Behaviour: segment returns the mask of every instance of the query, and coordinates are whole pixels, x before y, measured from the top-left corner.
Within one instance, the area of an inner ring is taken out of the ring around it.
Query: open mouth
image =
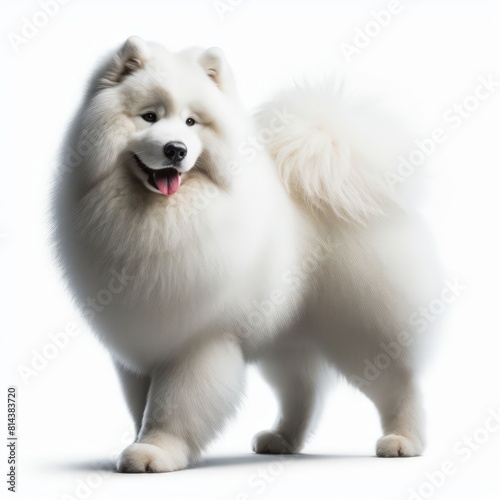
[[[148,175],[148,183],[154,188],[166,196],[169,196],[175,194],[179,188],[181,183],[181,175],[177,169],[175,168],[168,167],[160,169],[153,169],[144,164],[136,154],[133,154],[134,158],[140,169]]]

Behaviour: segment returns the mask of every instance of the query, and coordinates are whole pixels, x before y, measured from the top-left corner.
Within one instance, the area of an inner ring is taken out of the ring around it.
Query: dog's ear
[[[121,82],[127,75],[131,74],[144,66],[147,61],[150,57],[150,51],[146,42],[138,36],[132,36],[127,39],[123,45],[113,57],[106,69],[100,81],[102,87],[107,87],[115,85]]]
[[[198,60],[208,77],[212,79],[217,86],[224,92],[228,92],[232,90],[233,86],[233,80],[232,73],[222,50],[216,47],[212,47],[204,51],[200,56]]]

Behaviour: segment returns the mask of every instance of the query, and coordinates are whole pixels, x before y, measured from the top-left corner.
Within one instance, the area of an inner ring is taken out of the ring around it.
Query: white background
[[[500,432],[481,431],[490,411],[500,412],[499,324],[498,319],[500,180],[500,87],[453,131],[443,118],[448,109],[473,94],[480,77],[500,79],[500,5],[492,1],[403,1],[400,13],[349,62],[341,50],[371,18],[371,10],[387,9],[387,1],[243,0],[221,19],[211,0],[184,1],[69,1],[16,52],[9,39],[42,9],[36,1],[3,0],[0,41],[1,83],[0,280],[1,284],[2,386],[19,386],[19,498],[48,499],[77,498],[211,498],[234,500],[274,498],[409,499],[413,488],[423,494],[419,498],[500,499],[499,464]],[[128,443],[131,424],[108,356],[81,321],[58,280],[47,242],[47,204],[49,183],[61,138],[78,104],[88,76],[101,56],[133,34],[158,41],[175,50],[191,45],[222,46],[233,67],[245,105],[251,109],[280,89],[306,77],[315,80],[336,70],[389,97],[417,130],[415,139],[427,138],[437,126],[445,129],[448,137],[425,162],[432,173],[432,194],[425,207],[450,279],[458,279],[467,288],[449,308],[440,342],[425,373],[424,384],[429,425],[429,448],[424,458],[383,460],[374,458],[374,444],[381,431],[372,403],[340,382],[333,391],[317,432],[301,456],[285,459],[250,455],[251,435],[271,425],[277,409],[271,392],[251,370],[246,402],[237,420],[210,449],[204,467],[161,475],[121,475],[108,470],[116,453]],[[19,374],[19,365],[31,366],[33,357],[74,321],[79,333],[27,382]],[[423,484],[449,460],[455,465],[440,487]],[[464,445],[465,436],[474,435],[482,444]],[[474,446],[469,456],[459,450]],[[81,482],[91,483],[87,492]]]

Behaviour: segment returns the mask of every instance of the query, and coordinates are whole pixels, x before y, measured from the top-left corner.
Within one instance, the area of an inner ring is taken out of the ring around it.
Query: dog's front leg
[[[234,414],[243,389],[245,365],[239,346],[233,342],[219,339],[201,343],[184,351],[168,363],[159,367],[151,374],[152,378],[145,411],[138,440],[123,451],[118,462],[118,470],[122,472],[166,472],[181,469],[194,462],[200,455],[205,446],[220,432],[230,416]]]

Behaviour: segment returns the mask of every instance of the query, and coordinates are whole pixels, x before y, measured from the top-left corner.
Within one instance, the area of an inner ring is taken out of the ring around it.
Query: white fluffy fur
[[[178,470],[195,461],[236,410],[243,389],[245,362],[256,362],[280,399],[281,411],[273,428],[256,435],[252,446],[258,453],[288,453],[300,450],[314,426],[332,366],[360,388],[378,406],[384,434],[376,447],[379,456],[412,456],[421,453],[424,445],[421,410],[416,379],[420,348],[425,336],[409,319],[411,313],[434,297],[437,287],[433,253],[417,215],[400,204],[384,185],[381,175],[390,158],[379,146],[379,123],[367,119],[366,109],[345,101],[331,85],[322,91],[309,89],[292,92],[263,107],[255,124],[238,103],[231,72],[220,50],[191,49],[174,55],[157,45],[133,37],[98,69],[68,136],[54,190],[54,233],[61,266],[74,299],[113,357],[138,433],[136,442],[123,452],[117,468],[129,472]],[[135,152],[152,169],[163,167],[163,145],[170,140],[184,141],[189,153],[178,169],[183,172],[180,190],[169,198],[154,190],[132,156]],[[266,138],[267,148],[257,147],[248,154],[248,140],[286,107],[294,119]],[[369,381],[363,371],[383,350],[382,344],[395,348],[388,367]],[[146,123],[140,115],[155,110],[158,122]],[[191,115],[199,122],[191,128],[185,123]],[[128,276],[117,288],[116,273]]]

